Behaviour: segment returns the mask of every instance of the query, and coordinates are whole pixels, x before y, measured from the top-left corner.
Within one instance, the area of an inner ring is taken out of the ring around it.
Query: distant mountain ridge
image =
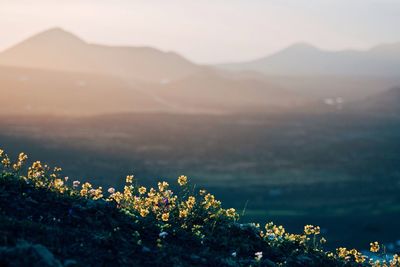
[[[218,65],[217,67],[228,70],[255,71],[270,75],[289,75],[287,76],[318,75],[347,76],[381,76],[388,77],[400,75],[400,43],[379,45],[364,51],[351,50],[333,51],[325,51],[306,43],[299,43],[288,47],[274,54],[252,61]]]
[[[351,51],[327,52],[305,43],[293,45],[275,54],[255,61],[217,66],[198,65],[173,52],[165,52],[149,47],[115,47],[88,43],[75,35],[60,28],[54,28],[35,35],[0,53],[0,92],[10,97],[8,103],[1,108],[3,112],[25,113],[90,114],[128,112],[222,113],[231,112],[276,112],[297,109],[323,102],[325,98],[341,98],[346,102],[360,100],[400,85],[400,44],[384,44],[365,51]]]
[[[78,37],[60,28],[54,28],[49,30],[42,32],[8,49],[0,54],[0,65],[58,70],[64,71],[87,72],[111,75],[125,78],[131,80],[139,80],[149,82],[158,82],[162,80],[169,80],[178,79],[195,72],[202,68],[175,53],[165,52],[152,48],[146,47],[115,47],[91,44],[87,43]]]
[[[0,53],[0,92],[9,98],[8,104],[0,108],[3,113],[24,113],[44,114],[49,113],[73,115],[130,112],[219,113],[247,111],[271,111],[292,108],[305,103],[306,98],[265,80],[242,78],[227,73],[223,74],[208,66],[202,66],[195,64],[175,53],[162,51],[148,47],[114,47],[88,43],[73,34],[57,27],[38,34]]]
[[[301,95],[307,96],[322,100],[327,97],[341,97],[348,101],[354,101],[361,100],[370,95],[375,95],[389,88],[400,86],[400,43],[378,45],[368,50],[356,50],[326,51],[306,43],[299,43],[288,47],[274,54],[252,61],[217,65],[216,68],[225,71],[232,71],[233,73],[250,72],[256,72],[264,75],[266,79],[284,88],[288,89]]]

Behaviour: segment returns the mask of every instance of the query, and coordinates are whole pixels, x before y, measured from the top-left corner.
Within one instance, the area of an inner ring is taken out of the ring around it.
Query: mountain
[[[159,82],[163,80],[172,80],[180,78],[199,70],[201,67],[194,64],[174,53],[168,52],[164,52],[148,47],[113,47],[86,43],[86,42],[72,34],[59,28],[54,28],[38,34],[28,39],[1,53],[0,54],[0,65],[3,65],[54,70],[95,73],[111,75],[124,78],[130,81],[135,80],[150,82]]]
[[[297,76],[308,75],[312,76],[321,75],[344,76],[382,76],[387,77],[400,75],[400,44],[383,45],[377,46],[365,51],[347,50],[331,52],[332,51],[325,51],[308,44],[301,43],[293,45],[274,54],[257,60],[246,62],[220,65],[221,68],[232,70],[250,70],[259,72],[270,75]]]
[[[288,109],[302,104],[305,98],[279,87],[268,81],[253,77],[240,76],[227,72],[216,71],[210,67],[196,65],[174,53],[166,53],[152,48],[140,47],[114,47],[90,44],[58,27],[38,34],[16,45],[0,54],[0,93],[8,96],[8,101],[0,109],[3,113],[66,114],[72,115],[129,112],[155,112],[204,113],[270,110],[278,108]]]
[[[400,43],[380,45],[365,51],[348,50],[333,52],[329,51],[325,51],[308,44],[302,43],[293,45],[274,54],[257,60],[239,63],[226,64],[215,66],[219,69],[232,71],[236,72],[251,71],[265,75],[265,79],[282,87],[300,94],[318,99],[322,99],[328,97],[341,97],[349,101],[360,100],[369,95],[373,95],[383,91],[383,88],[388,88],[400,85]]]

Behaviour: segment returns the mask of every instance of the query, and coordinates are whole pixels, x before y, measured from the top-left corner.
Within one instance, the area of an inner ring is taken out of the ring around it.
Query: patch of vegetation
[[[110,187],[105,193],[101,187],[95,189],[91,184],[71,181],[66,177],[61,177],[61,168],[51,168],[36,160],[24,173],[23,171],[27,156],[22,152],[16,161],[12,162],[6,153],[0,149],[2,167],[0,175],[0,266],[7,266],[390,266],[400,266],[397,255],[387,261],[374,261],[354,249],[339,248],[334,252],[325,251],[322,246],[326,240],[320,236],[319,226],[306,225],[302,234],[288,234],[282,226],[269,223],[262,227],[258,224],[240,224],[238,215],[234,209],[223,209],[220,201],[204,190],[197,190],[191,186],[186,176],[179,176],[178,181],[179,190],[173,192],[167,182],[159,182],[157,188],[146,188],[137,184],[135,178],[131,175],[126,177],[126,184],[122,193]],[[382,249],[377,242],[371,244],[371,251],[379,254]]]

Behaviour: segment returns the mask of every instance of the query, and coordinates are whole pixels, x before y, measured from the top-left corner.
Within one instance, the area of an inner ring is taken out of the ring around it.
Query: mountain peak
[[[289,46],[285,49],[284,49],[280,52],[288,52],[288,51],[296,53],[313,52],[320,51],[320,49],[308,43],[303,42],[299,42]]]
[[[41,32],[42,33],[48,33],[46,34],[53,33],[70,33],[68,32],[62,28],[60,27],[52,27],[54,28],[50,28]],[[38,34],[40,34],[39,32]]]
[[[27,49],[34,49],[45,50],[51,48],[55,48],[68,47],[68,48],[85,45],[87,43],[75,35],[59,27],[55,27],[44,31],[32,36],[18,44],[5,51],[5,53],[12,51],[18,50],[19,51]]]
[[[166,79],[171,80],[181,78],[197,70],[198,66],[178,55],[173,53],[164,53],[156,49],[147,47],[107,46],[93,44],[89,44],[73,34],[59,27],[46,30],[31,37],[1,53],[0,54],[0,65],[4,65],[52,70],[97,73],[122,77],[130,81],[135,80],[157,82]]]
[[[85,43],[84,41],[75,35],[59,27],[54,27],[39,33],[26,40],[25,42],[34,41],[43,41],[47,42],[51,41],[52,42],[63,43],[67,42],[69,43],[73,42],[80,43]]]

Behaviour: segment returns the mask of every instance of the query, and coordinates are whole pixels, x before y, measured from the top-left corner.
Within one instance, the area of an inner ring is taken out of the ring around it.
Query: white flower
[[[113,194],[115,193],[115,189],[111,187],[111,188],[108,189],[108,193]]]
[[[165,238],[168,234],[168,233],[164,231],[160,233],[159,236],[161,238]]]
[[[237,256],[237,252],[236,251],[231,254],[233,256],[231,257],[236,257]]]
[[[73,187],[75,188],[79,186],[80,185],[80,181],[73,181]]]
[[[69,178],[70,177],[66,177],[63,179],[67,182]]]
[[[256,257],[254,258],[258,261],[260,261],[263,256],[263,253],[261,252],[256,252],[255,255]]]

